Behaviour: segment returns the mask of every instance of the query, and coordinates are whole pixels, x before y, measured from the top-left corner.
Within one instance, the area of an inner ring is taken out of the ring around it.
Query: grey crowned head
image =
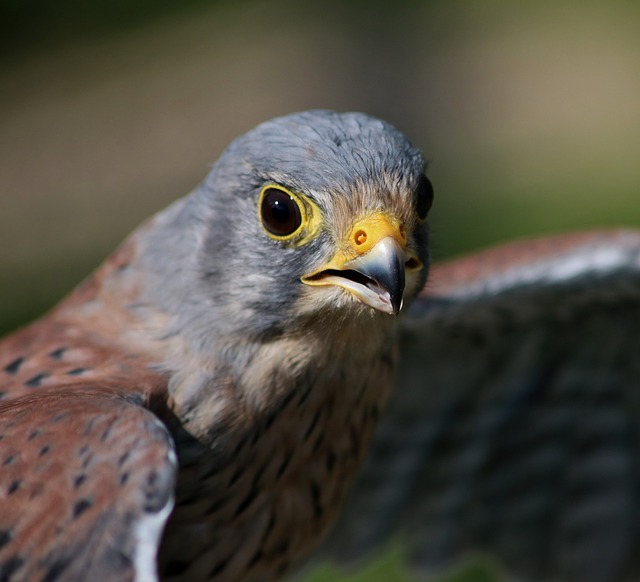
[[[145,254],[150,270],[161,276],[154,300],[168,311],[181,314],[193,326],[261,337],[282,333],[319,318],[328,323],[349,318],[387,318],[396,314],[414,298],[424,283],[428,268],[428,230],[426,219],[433,195],[422,155],[404,135],[386,122],[363,114],[309,111],[269,120],[233,141],[221,156],[202,185],[188,197],[162,215],[147,242]]]

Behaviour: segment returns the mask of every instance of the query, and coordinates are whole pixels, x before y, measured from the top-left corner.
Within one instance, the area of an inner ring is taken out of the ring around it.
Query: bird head
[[[244,333],[277,334],[311,319],[388,318],[398,314],[413,299],[423,285],[428,269],[428,230],[426,219],[434,193],[424,173],[425,162],[420,152],[399,131],[383,121],[358,113],[340,114],[328,111],[307,111],[267,121],[234,141],[224,152],[203,184],[190,196],[167,224],[182,231],[172,238],[184,248],[184,222],[191,222],[193,235],[184,259],[192,268],[181,268],[197,277],[182,292],[189,304],[207,304],[215,314],[216,329],[224,322]],[[151,245],[163,245],[172,237],[165,232]],[[204,312],[191,318],[206,318]]]

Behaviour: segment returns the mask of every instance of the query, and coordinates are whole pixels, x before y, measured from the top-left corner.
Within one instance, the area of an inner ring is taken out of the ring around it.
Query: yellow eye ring
[[[275,240],[292,243],[296,245],[307,243],[320,230],[321,218],[320,211],[316,204],[307,197],[289,190],[278,184],[268,183],[263,186],[258,199],[258,214],[261,225],[268,236]]]

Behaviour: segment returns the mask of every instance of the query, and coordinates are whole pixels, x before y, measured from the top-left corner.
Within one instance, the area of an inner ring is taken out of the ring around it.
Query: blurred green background
[[[515,237],[603,226],[640,226],[640,2],[559,0],[547,3],[397,0],[385,2],[210,1],[40,0],[0,0],[0,332],[13,328],[44,311],[87,274],[138,222],[195,186],[230,139],[268,117],[308,108],[358,109],[392,121],[426,152],[437,195],[432,221],[435,257],[441,258]],[[405,580],[398,555],[392,554],[353,580]],[[482,569],[474,566],[453,580],[490,580]],[[338,579],[336,572],[322,570],[313,581]]]

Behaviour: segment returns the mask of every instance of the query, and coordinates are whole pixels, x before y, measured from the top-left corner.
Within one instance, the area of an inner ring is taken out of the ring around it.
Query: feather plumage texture
[[[231,144],[200,187],[138,229],[104,265],[50,314],[0,344],[1,383],[7,403],[0,411],[9,456],[32,420],[52,423],[45,394],[69,405],[83,421],[75,430],[51,429],[46,446],[59,455],[47,483],[37,481],[39,462],[32,457],[9,476],[13,481],[40,483],[46,495],[24,502],[23,511],[7,520],[3,550],[9,558],[0,577],[31,575],[51,560],[63,560],[68,580],[85,567],[91,577],[154,578],[149,557],[174,489],[171,451],[175,445],[180,468],[175,489],[176,506],[165,527],[160,556],[160,572],[165,579],[266,581],[279,577],[310,553],[334,518],[357,471],[393,382],[392,318],[368,306],[338,287],[307,287],[301,277],[319,270],[345,245],[354,222],[376,213],[393,226],[397,242],[376,257],[394,256],[393,266],[411,256],[413,269],[396,277],[407,302],[420,291],[428,266],[427,226],[416,219],[416,187],[424,181],[422,156],[402,134],[384,122],[363,115],[317,111],[297,114],[264,123]],[[303,244],[293,246],[269,236],[260,223],[258,199],[263,186],[274,183],[311,202],[323,227]],[[98,448],[106,463],[127,458],[165,425],[172,437],[124,474],[91,473],[92,499],[101,499],[101,514],[72,486],[78,462],[75,448]],[[82,502],[82,521],[55,536],[55,529],[14,536],[24,521],[43,524],[54,503],[64,512]],[[114,428],[113,442],[89,430],[100,418],[102,395],[130,399],[104,421]],[[145,496],[145,479],[161,474],[165,503],[151,514],[136,501]],[[114,551],[123,557],[127,571],[106,571],[95,561]],[[113,527],[101,537],[102,514],[113,520]],[[23,426],[14,422],[16,408],[34,411],[21,417]],[[384,293],[371,278],[361,273],[359,286],[367,282]],[[60,566],[42,574],[51,578],[63,574]],[[119,477],[129,484],[124,490],[112,486]],[[123,426],[126,417],[139,418],[139,422]]]
[[[364,115],[319,111],[296,114],[264,123],[231,144],[201,186],[138,229],[106,263],[52,312],[0,344],[0,464],[0,580],[155,580],[153,557],[164,522],[168,518],[159,550],[160,575],[167,580],[274,580],[288,572],[315,548],[340,510],[372,440],[373,446],[328,547],[346,558],[359,556],[404,532],[416,566],[427,571],[445,567],[466,552],[488,551],[521,578],[609,582],[637,578],[638,461],[638,341],[640,237],[637,233],[595,233],[508,246],[438,268],[421,294],[429,268],[428,229],[417,198],[425,183],[423,156],[394,127]],[[272,238],[259,222],[259,193],[269,183],[294,192],[318,209],[321,227],[300,246]],[[393,286],[406,306],[397,320],[333,282],[339,277],[381,296]],[[363,241],[355,228],[374,216],[391,234],[339,263],[344,250]],[[311,273],[333,283],[308,287],[303,278]],[[382,411],[394,386],[394,370],[399,356],[398,380],[386,414]]]

